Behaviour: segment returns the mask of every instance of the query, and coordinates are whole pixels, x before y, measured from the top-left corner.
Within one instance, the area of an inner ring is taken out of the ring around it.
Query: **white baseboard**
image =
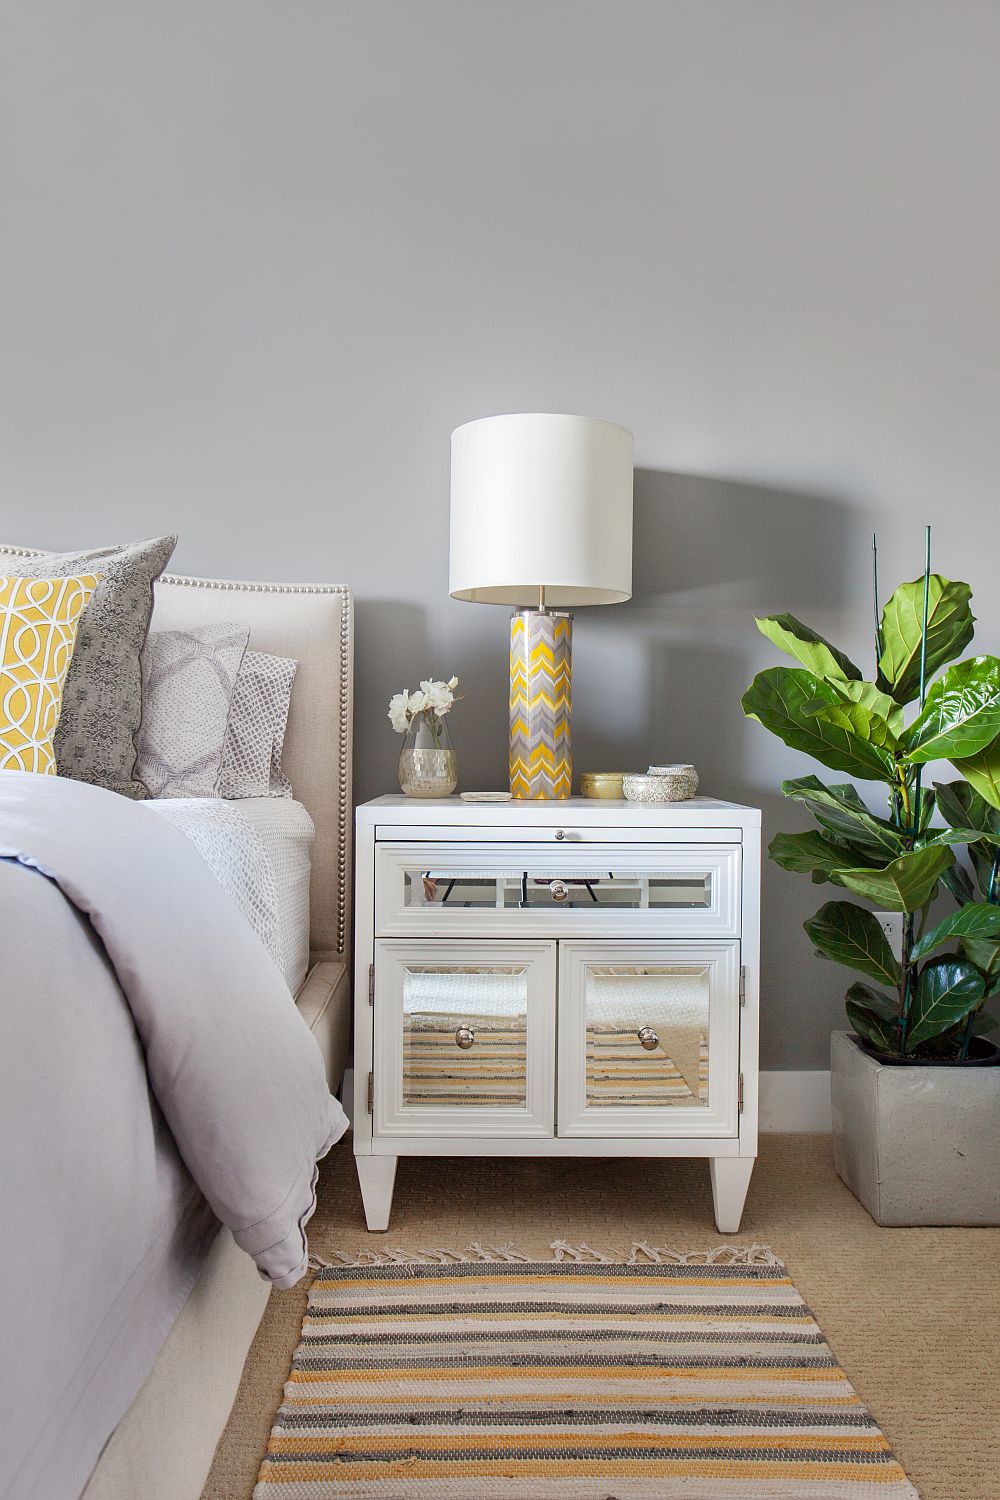
[[[759,1080],[759,1128],[762,1133],[830,1132],[831,1125],[830,1071],[762,1071]]]
[[[764,1071],[759,1076],[759,1128],[762,1133],[828,1132],[831,1128],[830,1071]],[[353,1067],[345,1072],[341,1100],[350,1119],[354,1116]]]

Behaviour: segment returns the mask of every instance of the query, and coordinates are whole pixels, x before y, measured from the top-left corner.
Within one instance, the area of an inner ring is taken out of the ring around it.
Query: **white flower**
[[[398,733],[405,733],[409,726],[409,715],[408,711],[409,697],[408,691],[404,689],[402,692],[396,693],[389,701],[388,716],[392,724],[393,729]]]
[[[417,691],[411,692],[405,689],[393,695],[389,703],[388,716],[396,733],[406,733],[415,715],[428,711],[440,717],[449,711],[455,700],[454,690],[458,684],[457,675],[446,682],[432,680],[422,681]]]
[[[440,681],[421,681],[420,688],[426,699],[427,706],[433,710],[439,717],[448,712],[454,703],[454,690],[458,681],[457,677],[452,679],[447,683]]]

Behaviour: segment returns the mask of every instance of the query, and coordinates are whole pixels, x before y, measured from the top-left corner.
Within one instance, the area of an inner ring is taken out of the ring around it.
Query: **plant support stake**
[[[915,981],[911,956],[914,939],[914,921],[911,913],[904,922],[903,955],[904,987],[900,1018],[900,1050],[905,1053],[909,1018]],[[925,526],[925,551],[920,654],[919,709],[923,710],[926,694],[926,660],[929,605],[929,584],[931,564],[931,525]],[[913,787],[911,836],[915,839],[920,830],[922,811],[922,765],[918,765]]]

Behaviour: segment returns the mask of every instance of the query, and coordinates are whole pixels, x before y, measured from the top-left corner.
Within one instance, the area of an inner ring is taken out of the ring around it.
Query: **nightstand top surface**
[[[457,795],[444,798],[413,798],[398,793],[378,797],[357,806],[358,822],[369,824],[388,823],[422,823],[483,825],[498,824],[606,825],[668,827],[695,823],[704,825],[759,824],[762,815],[757,808],[707,797],[697,797],[679,802],[656,804],[575,796],[561,800],[513,800],[502,802],[465,802]]]

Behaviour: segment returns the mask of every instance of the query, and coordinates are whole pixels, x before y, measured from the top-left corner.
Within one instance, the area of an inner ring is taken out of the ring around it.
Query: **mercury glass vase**
[[[446,718],[440,717],[430,710],[414,715],[407,732],[399,759],[398,773],[401,790],[408,796],[428,798],[446,797],[454,793],[458,779],[457,755],[452,746]]]

